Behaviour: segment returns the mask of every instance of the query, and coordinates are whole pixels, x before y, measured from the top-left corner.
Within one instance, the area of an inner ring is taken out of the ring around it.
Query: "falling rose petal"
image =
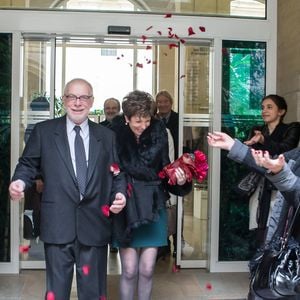
[[[174,34],[170,34],[170,31],[168,37],[169,38],[174,38],[175,35]]]
[[[152,26],[150,26],[145,30],[148,31],[154,27]]]
[[[120,169],[118,164],[116,163],[112,163],[110,167],[110,172],[112,172],[114,176],[116,176],[120,173]]]
[[[118,60],[120,60],[120,57],[115,58]]]
[[[180,78],[181,79],[186,77],[186,75],[181,75]]]
[[[136,67],[143,68],[143,64],[141,63],[136,63]]]
[[[20,245],[19,248],[19,252],[22,253],[27,253],[29,251],[30,247],[30,245]]]
[[[105,215],[103,216],[109,217],[110,213],[110,209],[109,205],[104,205],[101,207],[102,213]]]
[[[150,64],[151,62],[151,60],[149,58],[147,61],[147,64]]]
[[[161,35],[162,35],[162,32],[161,31],[157,31],[158,34]]]
[[[90,266],[89,265],[86,265],[82,266],[82,268],[83,274],[87,276],[89,274],[90,270]]]
[[[171,18],[172,16],[172,14],[168,13],[166,14],[165,14],[164,18]]]
[[[184,39],[180,39],[180,41],[183,45],[186,41]]]
[[[211,283],[206,283],[206,289],[208,290],[212,290],[212,286]]]
[[[124,57],[124,54],[121,54],[121,57]]]
[[[130,67],[134,66],[130,63],[128,63]]]
[[[202,26],[199,26],[199,28],[201,32],[205,32],[206,30],[206,28]]]
[[[50,291],[47,292],[46,300],[55,300],[55,296],[54,292]]]
[[[152,64],[157,64],[157,61],[153,61]]]
[[[176,39],[180,39],[179,38],[177,34],[174,34],[174,36]]]
[[[190,36],[195,34],[195,33],[192,27],[189,27],[188,30],[188,35]]]
[[[144,44],[147,38],[147,36],[143,35],[141,37],[142,39],[142,41]]]
[[[167,46],[169,46],[169,49],[176,48],[178,47],[178,45],[174,43],[171,43]]]
[[[146,46],[146,50],[148,50],[152,49],[152,46],[148,45]]]
[[[173,30],[172,27],[168,27],[168,30],[171,31]]]

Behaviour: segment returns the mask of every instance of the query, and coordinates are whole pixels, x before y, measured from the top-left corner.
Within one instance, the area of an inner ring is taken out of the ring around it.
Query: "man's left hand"
[[[110,207],[110,211],[116,214],[117,214],[125,207],[126,203],[126,197],[121,193],[117,193],[113,202],[112,201],[112,205]]]

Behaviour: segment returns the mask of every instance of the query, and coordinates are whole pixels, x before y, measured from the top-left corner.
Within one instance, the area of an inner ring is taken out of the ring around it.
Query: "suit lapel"
[[[59,121],[54,134],[54,137],[56,145],[63,161],[73,180],[76,185],[78,183],[77,182],[75,174],[73,167],[71,156],[66,129],[66,117],[64,116],[57,121]]]

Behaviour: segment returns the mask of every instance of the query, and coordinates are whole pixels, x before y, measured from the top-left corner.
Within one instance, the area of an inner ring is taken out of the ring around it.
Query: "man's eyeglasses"
[[[68,94],[70,95],[64,95],[68,101],[72,101],[75,102],[78,98],[81,102],[85,102],[87,101],[93,97],[92,95],[83,95],[77,96],[73,94]]]

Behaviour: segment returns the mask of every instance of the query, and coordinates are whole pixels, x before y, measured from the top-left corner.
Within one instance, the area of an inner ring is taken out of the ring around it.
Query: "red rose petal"
[[[184,39],[180,39],[180,41],[183,45],[186,41]]]
[[[157,31],[158,34],[161,35],[162,35],[162,32],[161,31]]]
[[[154,27],[152,26],[150,26],[145,30],[148,31]]]
[[[88,265],[83,265],[82,268],[83,274],[87,276],[89,274],[90,270],[90,266]]]
[[[143,64],[141,63],[136,63],[136,67],[143,68]]]
[[[186,75],[181,75],[180,78],[181,79],[186,77]]]
[[[146,50],[148,50],[152,49],[152,46],[148,45],[146,46]]]
[[[190,36],[195,34],[195,33],[192,27],[189,27],[188,30],[188,35]]]
[[[157,61],[153,61],[152,64],[157,64]]]
[[[176,48],[178,47],[178,45],[174,43],[171,43],[167,46],[169,46],[169,49]]]
[[[199,28],[201,32],[205,32],[206,30],[206,28],[202,26],[199,26]]]
[[[129,182],[127,185],[127,193],[128,197],[131,197],[133,188],[131,184]]]
[[[172,14],[170,13],[166,13],[168,14],[165,14],[164,18],[171,18],[172,16]]]
[[[55,300],[55,296],[54,292],[50,291],[47,292],[46,300]]]
[[[141,39],[142,37],[142,41],[144,44],[147,38],[147,36],[143,35],[142,35]]]
[[[103,205],[101,208],[103,214],[107,217],[109,217],[110,213],[110,209],[109,205]]]
[[[206,289],[208,290],[212,290],[212,286],[211,283],[206,283]]]
[[[30,245],[20,245],[19,248],[19,252],[22,253],[27,253],[29,251],[30,247]]]

